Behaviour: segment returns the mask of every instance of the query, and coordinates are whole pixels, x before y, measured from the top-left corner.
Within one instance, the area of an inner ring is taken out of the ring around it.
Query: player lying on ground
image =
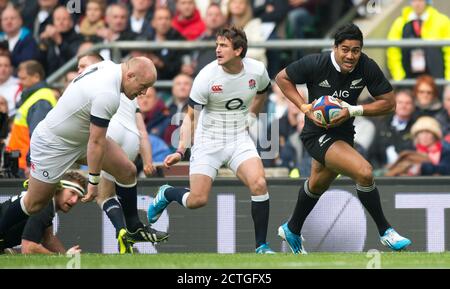
[[[85,194],[87,182],[84,176],[73,171],[65,173],[60,183],[52,200],[43,210],[27,219],[15,225],[8,230],[4,236],[5,240],[5,253],[15,253],[16,251],[12,248],[21,244],[20,252],[24,254],[42,254],[65,253],[75,254],[82,252],[78,245],[75,246],[66,251],[60,240],[53,233],[53,220],[56,212],[59,211],[66,213],[72,209]],[[0,218],[3,214],[18,196],[15,196],[0,205]],[[19,195],[23,197],[28,192],[24,191]],[[25,189],[29,185],[25,182]]]

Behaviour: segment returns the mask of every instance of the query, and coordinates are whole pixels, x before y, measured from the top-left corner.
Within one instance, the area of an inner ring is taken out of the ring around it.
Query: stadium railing
[[[215,41],[164,41],[160,42],[146,41],[120,41],[107,44],[100,43],[93,46],[89,51],[94,51],[98,52],[104,49],[111,49],[112,61],[121,62],[121,51],[140,50],[156,50],[165,48],[177,50],[189,50],[215,48]],[[292,49],[319,48],[324,49],[333,47],[333,39],[306,39],[304,40],[275,40],[256,42],[250,42],[248,47],[255,48],[260,48],[286,50]],[[450,40],[435,40],[431,41],[418,39],[408,39],[395,41],[383,39],[368,39],[364,41],[364,48],[412,47],[437,47],[450,46]],[[77,59],[74,57],[46,79],[50,85],[56,86],[60,79],[69,71],[76,67]],[[395,86],[411,86],[415,84],[415,79],[406,79],[399,81],[390,81]],[[173,81],[157,81],[154,87],[171,87]],[[444,79],[436,79],[436,85],[446,85],[450,83]]]

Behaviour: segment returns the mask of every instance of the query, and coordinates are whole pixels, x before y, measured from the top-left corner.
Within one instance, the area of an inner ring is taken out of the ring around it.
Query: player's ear
[[[133,71],[128,71],[126,75],[127,75],[127,79],[131,79],[135,78],[136,75],[135,74]]]
[[[240,47],[234,50],[236,55],[236,56],[240,56],[243,51],[243,49],[244,48]]]

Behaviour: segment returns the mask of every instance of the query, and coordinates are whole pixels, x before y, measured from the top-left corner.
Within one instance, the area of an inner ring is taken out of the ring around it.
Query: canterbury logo
[[[219,93],[223,91],[222,86],[223,85],[213,85],[211,89],[213,93]]]
[[[321,87],[323,87],[330,88],[331,86],[327,80],[325,80],[319,83],[320,88]]]

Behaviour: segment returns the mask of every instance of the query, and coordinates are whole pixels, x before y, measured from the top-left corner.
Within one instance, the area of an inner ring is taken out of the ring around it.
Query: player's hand
[[[86,195],[80,200],[85,203],[88,202],[92,201],[97,197],[98,191],[98,185],[93,185],[89,183],[88,186],[88,191]]]
[[[329,124],[328,126],[329,128],[339,126],[350,118],[349,110],[347,108],[343,108],[340,112],[339,115],[331,119]]]
[[[77,246],[74,246],[71,248],[67,250],[66,254],[71,255],[80,254],[82,251],[79,245],[75,245]]]
[[[156,168],[154,167],[152,163],[147,163],[149,164],[145,164],[143,168],[144,173],[146,176],[150,176],[154,174],[156,172]]]
[[[301,110],[305,115],[308,118],[316,125],[320,127],[325,127],[326,129],[326,125],[325,125],[314,116],[312,109],[316,101],[315,99],[311,104],[304,104],[301,106]]]
[[[175,152],[175,153],[169,155],[165,158],[164,162],[164,166],[167,168],[168,168],[173,165],[177,163],[181,160],[181,155],[179,153]]]

